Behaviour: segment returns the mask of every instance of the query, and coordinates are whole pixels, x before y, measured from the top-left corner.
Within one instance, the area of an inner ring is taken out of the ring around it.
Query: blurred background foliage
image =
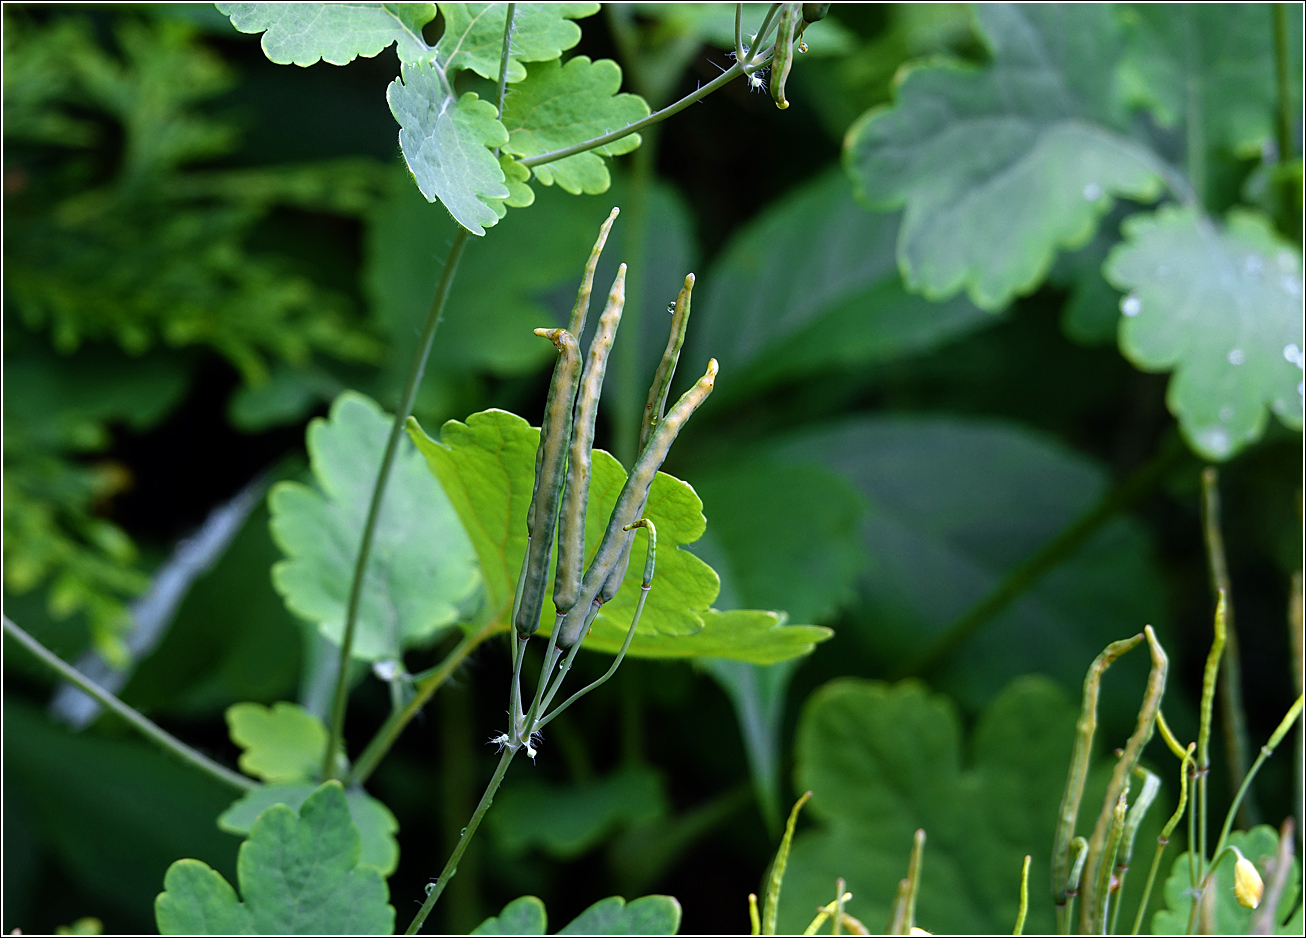
[[[1181,737],[1191,738],[1212,607],[1199,513],[1200,462],[1178,446],[1162,377],[1135,371],[1111,344],[1121,296],[1095,273],[1115,231],[1059,258],[1050,283],[995,314],[960,297],[934,304],[903,289],[893,251],[900,216],[863,211],[838,163],[844,132],[867,108],[890,101],[893,75],[906,60],[941,53],[977,62],[985,55],[963,4],[835,4],[824,36],[793,68],[786,112],[738,81],[647,134],[643,148],[615,162],[612,190],[573,198],[550,186],[466,250],[415,411],[426,430],[496,406],[539,420],[551,354],[529,330],[563,322],[597,224],[615,203],[624,213],[597,280],[606,284],[622,259],[631,265],[627,320],[614,355],[598,443],[621,455],[666,331],[663,311],[687,270],[699,274],[684,373],[719,358],[719,389],[678,442],[668,467],[703,496],[709,530],[693,548],[722,574],[721,608],[775,608],[837,630],[808,660],[774,667],[629,661],[615,680],[551,725],[545,759],[516,769],[437,912],[437,927],[466,930],[516,896],[533,892],[564,922],[604,894],[673,893],[692,932],[741,931],[793,790],[793,739],[803,700],[832,677],[922,678],[966,734],[984,732],[1012,679],[1035,672],[1050,679],[1021,691],[1068,707],[1096,650],[1152,622],[1173,657],[1167,712]],[[262,497],[273,480],[304,477],[304,429],[346,387],[393,407],[455,223],[420,196],[403,166],[384,98],[394,51],[344,67],[280,68],[209,5],[35,6],[4,6],[4,606],[9,617],[178,735],[234,765],[221,714],[230,703],[295,699],[322,713],[331,648],[286,610],[268,575],[277,558]],[[43,931],[94,914],[112,931],[149,931],[167,863],[199,856],[233,881],[237,840],[214,825],[227,795],[76,701],[6,642],[4,930]],[[1274,422],[1263,440],[1221,470],[1225,531],[1242,649],[1249,738],[1263,741],[1294,696],[1286,615],[1289,577],[1301,567],[1300,437]],[[457,676],[374,775],[373,791],[400,819],[401,864],[390,885],[399,915],[443,861],[479,794],[500,717],[505,652],[487,645]],[[727,61],[720,6],[631,4],[584,21],[578,54],[619,59],[630,87],[658,106],[713,78]],[[1142,469],[1137,497],[946,655],[930,658],[931,643],[1044,545]],[[1114,668],[1104,687],[1105,736],[1123,739],[1138,704],[1145,661]],[[1257,816],[1277,824],[1298,797],[1287,757],[1259,776]],[[389,710],[386,685],[361,682],[346,732],[356,750]],[[1212,167],[1213,185],[1236,194],[1266,170],[1247,154]],[[415,673],[440,649],[410,654]]]

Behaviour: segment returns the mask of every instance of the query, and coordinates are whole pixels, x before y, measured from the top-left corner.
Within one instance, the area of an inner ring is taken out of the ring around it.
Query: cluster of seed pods
[[[626,265],[619,266],[588,351],[582,361],[578,339],[584,331],[597,263],[619,211],[615,207],[603,225],[587,263],[567,329],[536,329],[536,334],[551,340],[559,354],[549,388],[537,454],[534,489],[527,515],[528,544],[512,613],[514,659],[510,711],[513,727],[502,743],[525,747],[533,757],[532,735],[576,699],[612,676],[632,641],[655,570],[656,527],[643,517],[652,483],[680,429],[711,392],[717,370],[716,360],[710,361],[706,373],[666,412],[666,403],[687,326],[694,275],[688,275],[675,303],[669,340],[654,377],[643,416],[639,452],[588,569],[584,568],[586,512],[590,485],[593,438],[604,375],[624,307]],[[639,527],[647,531],[648,544],[642,589],[623,647],[605,676],[573,695],[551,713],[547,712],[600,608],[615,596],[626,576],[631,550]],[[548,567],[557,537],[557,563],[553,586],[554,621],[535,699],[524,713],[520,693],[520,674],[527,642],[538,629],[545,609]],[[560,669],[556,665],[565,650],[567,656]]]

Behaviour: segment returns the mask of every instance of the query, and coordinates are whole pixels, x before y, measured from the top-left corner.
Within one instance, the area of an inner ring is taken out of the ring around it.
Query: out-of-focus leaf
[[[474,234],[484,235],[486,228],[497,223],[502,214],[502,201],[510,197],[503,171],[491,150],[509,142],[494,103],[483,101],[472,91],[457,98],[446,76],[434,65],[418,62],[403,65],[401,75],[387,88],[387,100],[400,128],[399,143],[422,194],[430,201],[439,200],[456,220]]]
[[[691,36],[724,50],[734,50],[734,4],[691,3],[642,3],[634,4],[641,14],[659,20],[658,36],[670,35]],[[808,54],[815,56],[841,55],[853,46],[853,36],[837,19],[827,18],[808,25],[802,37],[808,48]],[[764,3],[745,3],[741,25],[746,42],[755,35],[771,5]],[[776,38],[773,29],[768,44]]]
[[[797,461],[820,459],[830,468],[846,474],[870,506],[861,527],[870,562],[860,586],[864,604],[853,616],[864,626],[855,632],[880,662],[908,662],[920,655],[945,628],[992,590],[1011,569],[1035,553],[1097,502],[1108,483],[1099,466],[1026,429],[995,422],[937,417],[883,417],[853,421],[797,435],[778,450]],[[1163,609],[1143,530],[1126,518],[1111,522],[962,645],[932,676],[970,708],[982,706],[1014,676],[1035,671],[1054,677],[1071,693],[1082,685],[1084,666],[1110,641],[1137,632],[1143,623],[1160,624]],[[1122,661],[1117,668],[1142,682],[1141,659]],[[1105,700],[1102,712],[1128,719],[1128,714]]]
[[[309,778],[320,768],[327,741],[327,732],[322,722],[296,704],[280,701],[269,708],[256,703],[239,703],[227,709],[226,718],[232,740],[244,750],[238,763],[243,772],[271,782],[286,782]]]
[[[1130,293],[1121,303],[1120,347],[1138,367],[1151,371],[1175,369],[1166,397],[1191,446],[1206,459],[1225,460],[1263,435],[1268,409],[1292,429],[1302,429],[1303,283],[1301,253],[1277,236],[1268,220],[1252,212],[1232,212],[1224,229],[1189,209],[1166,206],[1155,213],[1132,215],[1123,225],[1124,241],[1109,255],[1104,272],[1112,284]]]
[[[153,902],[168,865],[181,855],[199,856],[230,877],[236,874],[236,843],[214,827],[213,820],[231,798],[232,790],[139,739],[109,739],[92,731],[74,734],[19,699],[6,698],[4,709],[5,783],[19,794],[34,826],[52,854],[87,893],[96,898],[104,910],[131,917],[131,931],[145,930],[153,919]]]
[[[362,838],[358,863],[376,867],[385,876],[389,876],[397,869],[399,850],[395,835],[398,829],[398,821],[385,805],[362,790],[354,789],[345,793],[350,815]],[[229,833],[243,836],[249,834],[256,820],[263,811],[274,804],[284,804],[297,811],[317,788],[315,782],[304,781],[288,784],[267,784],[254,789],[230,805],[217,819],[218,828]]]
[[[1261,913],[1241,906],[1236,900],[1234,892],[1234,871],[1236,856],[1230,853],[1223,857],[1209,888],[1212,899],[1209,908],[1212,915],[1207,933],[1227,935],[1249,934],[1253,917]],[[1164,887],[1166,907],[1156,912],[1152,919],[1152,933],[1158,935],[1188,933],[1192,906],[1190,860],[1189,854],[1185,852],[1175,858]],[[1257,866],[1264,879],[1268,879],[1266,865],[1275,859],[1279,841],[1278,832],[1265,824],[1248,831],[1234,831],[1227,844],[1239,848],[1245,858]],[[1302,909],[1297,902],[1301,887],[1300,865],[1295,856],[1273,921],[1275,934],[1294,935],[1302,933]]]
[[[547,913],[542,901],[533,896],[524,896],[509,902],[498,915],[488,918],[472,931],[471,935],[544,935],[547,927]]]
[[[294,613],[319,624],[324,634],[338,643],[342,633],[357,552],[390,421],[373,401],[349,391],[336,400],[328,420],[316,419],[308,430],[308,449],[320,492],[298,483],[280,482],[269,495],[273,536],[288,558],[273,567],[273,581]],[[457,621],[461,610],[473,597],[479,582],[474,552],[451,505],[416,453],[401,439],[375,533],[357,619],[352,655],[365,661],[400,657],[405,647],[428,642]]]
[[[620,67],[612,60],[591,61],[587,56],[577,55],[563,64],[556,60],[532,66],[525,80],[512,88],[504,103],[503,124],[509,135],[504,151],[519,157],[536,156],[579,143],[634,123],[650,114],[647,103],[637,95],[619,92],[622,75]],[[535,178],[546,185],[556,183],[571,194],[606,192],[611,180],[602,157],[627,153],[639,147],[640,135],[631,134],[603,146],[533,168]]]
[[[1052,903],[1035,898],[1049,895],[1049,851],[1073,741],[1077,712],[1065,693],[1042,677],[1023,677],[1012,684],[983,712],[963,756],[960,720],[951,702],[914,681],[895,685],[851,679],[834,680],[809,697],[798,732],[796,747],[796,789],[814,791],[807,815],[819,825],[796,838],[789,858],[780,905],[779,932],[796,933],[810,921],[814,908],[828,901],[836,877],[843,877],[855,898],[848,910],[864,922],[888,921],[900,879],[905,875],[915,829],[927,832],[916,918],[923,929],[940,934],[1003,933],[1016,918],[1022,859],[1031,854],[1028,932],[1049,934],[1054,928]],[[1080,827],[1090,826],[1097,807],[1091,796],[1101,788],[1101,771],[1084,802]],[[1137,843],[1147,844],[1147,831],[1142,831]]]
[[[733,239],[704,281],[702,299],[696,298],[692,344],[697,362],[715,356],[730,379],[720,391],[734,399],[773,381],[818,372],[833,366],[850,367],[926,351],[994,321],[963,296],[934,304],[903,290],[893,249],[900,216],[869,214],[854,202],[848,177],[833,169],[775,203]]]
[[[678,931],[682,909],[674,897],[662,895],[650,895],[628,902],[620,897],[610,897],[595,903],[559,931],[558,935],[674,935]]]
[[[246,433],[257,433],[276,427],[299,422],[321,402],[331,400],[343,389],[339,380],[320,369],[298,369],[283,365],[273,366],[267,381],[257,386],[245,385],[235,391],[228,402],[227,417],[232,425]]]
[[[263,3],[220,2],[215,6],[230,18],[234,27],[244,33],[264,33],[261,43],[264,52],[273,63],[311,66],[320,60],[335,65],[345,65],[359,57],[373,57],[394,43],[402,63],[429,58],[432,51],[422,38],[422,27],[435,18],[435,3],[339,3],[325,2]]]
[[[536,847],[555,857],[566,859],[581,855],[599,843],[618,826],[650,822],[666,814],[668,807],[661,775],[650,768],[636,766],[622,769],[602,779],[565,786],[528,782],[509,787],[496,800],[495,810],[488,815],[487,824],[502,850],[510,856]]]
[[[881,210],[906,206],[898,238],[898,259],[909,289],[940,299],[965,288],[977,306],[999,309],[1015,295],[1030,291],[1045,277],[1057,249],[1086,243],[1115,195],[1153,200],[1163,187],[1154,154],[1116,131],[1124,122],[1111,82],[1121,45],[1114,10],[1101,5],[1029,6],[990,4],[976,9],[980,30],[992,53],[992,64],[980,69],[948,64],[922,66],[902,74],[894,108],[871,110],[848,130],[844,160],[866,205]]]
[[[394,909],[388,903],[388,890],[379,869],[359,863],[360,835],[351,818],[340,782],[324,782],[303,804],[298,812],[284,804],[274,804],[260,814],[241,850],[239,881],[243,903],[226,879],[199,860],[180,860],[170,866],[154,908],[161,934],[327,934],[331,933],[390,934],[394,926]]]
[[[681,547],[699,538],[705,529],[700,500],[686,483],[660,472],[652,485],[646,515],[658,526],[659,550],[655,580],[629,654],[646,657],[680,657],[709,655],[768,663],[808,652],[814,643],[828,637],[830,631],[809,626],[783,627],[779,615],[760,611],[718,612],[709,608],[719,589],[719,580],[710,567]],[[534,466],[540,431],[512,413],[494,410],[444,424],[439,442],[426,435],[413,419],[408,430],[458,512],[480,559],[489,617],[506,620],[527,543],[525,517],[534,483]],[[586,526],[586,560],[591,560],[626,476],[623,467],[604,450],[594,450]],[[640,587],[643,565],[633,562],[617,595],[601,609],[585,642],[588,648],[615,653],[624,640]],[[552,612],[542,611],[544,634],[552,625]]]
[[[1213,152],[1222,151],[1244,158],[1259,155],[1263,144],[1274,137],[1274,115],[1279,104],[1276,91],[1273,11],[1263,4],[1168,4],[1164,6],[1140,3],[1123,5],[1121,15],[1126,27],[1126,47],[1120,70],[1121,83],[1129,103],[1147,107],[1165,128],[1183,127],[1188,119],[1199,119],[1204,147]],[[1295,113],[1301,110],[1302,18],[1299,11],[1288,17],[1289,87],[1292,98],[1286,105]]]
[[[486,79],[498,79],[505,27],[507,4],[443,3],[439,5],[446,29],[435,49],[447,74],[452,75],[455,70],[470,69]],[[591,16],[599,11],[599,3],[572,2],[568,3],[519,3],[516,7],[507,73],[507,82],[521,82],[528,73],[522,63],[551,61],[578,43],[581,37],[581,29],[573,20]]]

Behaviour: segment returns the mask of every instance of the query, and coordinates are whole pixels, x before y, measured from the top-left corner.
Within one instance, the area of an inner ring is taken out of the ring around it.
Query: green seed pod
[[[559,502],[565,478],[564,466],[572,433],[572,419],[579,373],[579,354],[576,340],[568,331],[561,329],[536,329],[535,333],[552,341],[560,353],[550,387],[537,455],[535,484],[531,503],[527,514],[528,542],[521,598],[515,623],[519,636],[528,637],[537,630],[544,600],[548,565],[552,551]]]
[[[685,337],[690,311],[691,294],[695,281],[695,274],[689,273],[675,303],[668,343],[653,379],[642,420],[639,442],[639,451],[643,450],[653,429],[662,418],[666,401],[678,361],[678,357]]]
[[[584,556],[585,516],[591,475],[591,453],[599,401],[607,362],[624,307],[626,264],[621,264],[615,278],[588,353],[578,395],[565,492],[559,517],[559,542],[554,591],[554,604],[559,614],[565,614],[574,604],[580,585]]]
[[[804,22],[811,23],[819,21],[825,18],[832,4],[828,3],[804,3],[802,6],[802,18]]]
[[[711,393],[718,367],[714,358],[709,364],[705,375],[688,390],[659,424],[635,464],[619,496],[594,559],[585,575],[575,604],[567,614],[559,636],[559,645],[569,647],[583,638],[585,622],[592,604],[597,607],[607,601],[601,595],[621,560],[621,572],[608,596],[614,595],[624,575],[632,534],[624,529],[642,516],[653,480],[677,434],[691,415]]]
[[[595,272],[601,255],[612,227],[619,213],[619,208],[614,207],[601,227],[599,234],[590,254],[584,269],[582,281],[570,319],[568,331],[579,341],[583,331],[589,304]]]
[[[785,85],[792,63],[794,52],[794,43],[801,17],[801,4],[784,4],[780,16],[771,64],[771,94],[779,109],[787,109],[789,105],[785,97]]]

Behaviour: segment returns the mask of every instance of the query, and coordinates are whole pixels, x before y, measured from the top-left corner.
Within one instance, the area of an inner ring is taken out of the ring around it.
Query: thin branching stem
[[[743,3],[737,3],[735,13],[735,53],[736,61],[742,60],[745,54],[742,39],[742,23]]]
[[[406,936],[417,933],[447,885],[456,873],[458,863],[488,810],[517,751],[516,747],[508,746],[503,752],[492,776],[467,826],[463,831],[450,857],[436,882],[430,886],[425,901],[405,932]]]
[[[244,792],[257,788],[258,783],[223,766],[182,742],[65,662],[5,615],[3,621],[5,632],[21,644],[39,660],[62,678],[77,687],[123,719],[144,736],[190,765],[199,769],[228,787]]]
[[[1139,903],[1131,934],[1138,935],[1149,902],[1164,851],[1174,830],[1182,818],[1188,803],[1189,775],[1193,764],[1192,755],[1196,744],[1191,742],[1182,755],[1180,778],[1181,787],[1179,801],[1174,813],[1164,826],[1157,839],[1157,845],[1142,896]],[[1158,724],[1163,724],[1158,714]]]
[[[753,70],[755,53],[765,40],[775,17],[782,7],[783,3],[773,3],[769,9],[759,28],[758,32],[747,51],[747,57],[744,64]]]
[[[470,232],[460,225],[446,259],[436,291],[422,331],[376,478],[355,565],[341,644],[329,735],[324,755],[322,775],[325,779],[338,778],[337,753],[340,747],[347,704],[352,647],[368,562],[389,476],[407,419],[410,415],[458,264]]]

